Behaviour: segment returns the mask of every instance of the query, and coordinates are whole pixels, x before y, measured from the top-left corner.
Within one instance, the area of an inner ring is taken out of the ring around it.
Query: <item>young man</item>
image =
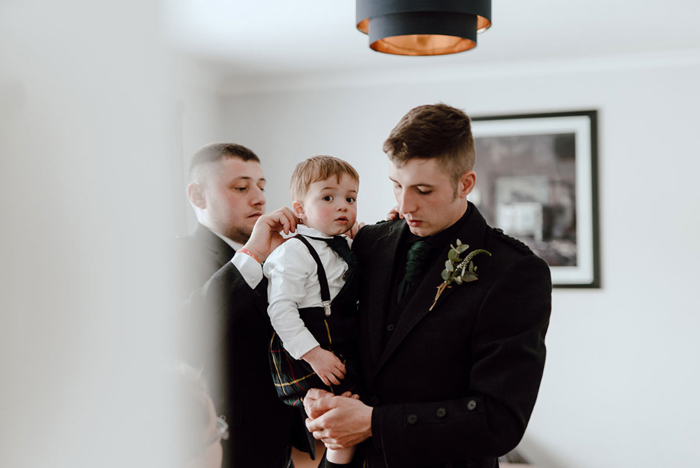
[[[178,277],[174,293],[178,303],[184,300],[181,328],[183,335],[179,344],[178,357],[197,369],[202,369],[209,383],[215,404],[228,418],[231,430],[224,452],[224,468],[254,466],[282,468],[288,465],[292,441],[301,450],[311,451],[299,413],[283,404],[277,397],[269,372],[267,347],[272,331],[266,312],[266,286],[259,263],[282,242],[280,231],[288,233],[296,227],[296,217],[287,207],[265,215],[264,176],[257,156],[247,148],[233,144],[214,144],[202,148],[193,156],[187,193],[199,221],[193,235],[175,241],[175,273]]]
[[[347,447],[365,441],[359,451],[371,467],[497,466],[497,457],[513,449],[522,438],[537,396],[545,359],[544,339],[551,310],[551,280],[548,266],[523,244],[488,226],[476,208],[465,200],[475,185],[474,145],[469,118],[462,111],[443,104],[416,107],[403,117],[383,146],[390,160],[389,175],[402,219],[363,228],[356,237],[353,246],[361,265],[360,342],[363,385],[368,405],[356,400],[330,396],[319,390],[310,391],[305,401],[310,417],[307,427],[330,448]],[[492,254],[473,257],[478,281],[453,283],[436,298],[451,247],[459,242],[469,246],[464,255],[483,249]]]

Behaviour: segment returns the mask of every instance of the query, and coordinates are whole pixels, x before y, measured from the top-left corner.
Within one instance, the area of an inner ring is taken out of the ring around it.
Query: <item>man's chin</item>
[[[432,233],[428,230],[422,227],[413,227],[409,225],[409,229],[411,233],[417,236],[422,237],[426,237],[432,235]]]
[[[228,237],[235,242],[242,244],[246,244],[251,236],[253,226],[251,225],[249,229],[246,228],[234,230]]]

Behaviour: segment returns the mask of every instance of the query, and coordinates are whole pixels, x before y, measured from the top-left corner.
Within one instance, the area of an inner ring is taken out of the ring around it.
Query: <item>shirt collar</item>
[[[297,232],[302,235],[307,236],[318,238],[331,238],[335,236],[330,236],[318,230],[304,225],[298,224],[297,227]]]

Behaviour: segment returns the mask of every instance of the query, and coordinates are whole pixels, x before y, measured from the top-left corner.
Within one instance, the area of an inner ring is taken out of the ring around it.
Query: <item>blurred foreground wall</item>
[[[167,158],[170,146],[166,73],[169,63],[159,40],[157,2],[149,0],[123,0],[119,2],[4,0],[0,5],[0,467],[79,467],[172,466],[166,456],[162,369],[167,361],[164,292],[166,285],[164,240],[171,236],[170,187]]]

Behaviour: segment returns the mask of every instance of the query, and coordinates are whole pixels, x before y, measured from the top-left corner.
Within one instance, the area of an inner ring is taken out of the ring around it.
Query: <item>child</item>
[[[265,276],[269,278],[268,293],[269,304],[268,311],[275,332],[270,345],[271,368],[278,394],[286,404],[302,407],[302,400],[309,388],[322,388],[337,394],[353,389],[358,380],[357,371],[357,262],[349,247],[350,240],[341,236],[352,229],[356,220],[356,199],[359,187],[359,176],[353,167],[344,161],[328,156],[314,156],[297,165],[292,176],[291,187],[293,210],[302,223],[297,226],[297,235],[278,247],[268,258],[264,265]],[[349,463],[355,448],[336,451],[327,450],[327,460],[337,463]]]

